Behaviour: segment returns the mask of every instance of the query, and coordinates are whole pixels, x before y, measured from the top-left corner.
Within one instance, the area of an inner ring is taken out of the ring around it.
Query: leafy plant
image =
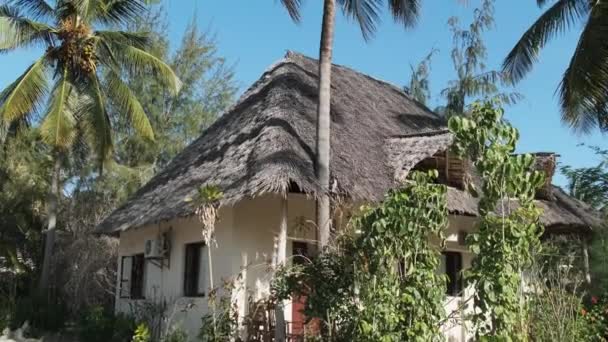
[[[232,340],[239,341],[238,332],[238,309],[232,298],[232,293],[234,285],[231,281],[226,281],[221,288],[216,288],[209,292],[209,304],[213,308],[212,312],[205,314],[201,319],[201,326],[198,337],[199,341],[204,342],[220,342]]]
[[[135,320],[132,318],[123,314],[114,315],[111,311],[99,306],[95,306],[82,314],[80,320],[78,320],[76,329],[79,339],[83,341],[98,342],[112,341],[121,342],[128,342],[133,334],[136,328]]]
[[[134,342],[149,342],[151,341],[151,337],[149,329],[146,324],[142,323],[141,323],[136,328],[131,341]]]
[[[444,241],[443,231],[447,225],[446,186],[432,183],[437,171],[426,173],[413,172],[401,187],[388,193],[382,203],[376,207],[364,208],[361,214],[351,222],[350,228],[337,238],[335,246],[303,265],[287,266],[278,272],[271,288],[278,300],[285,299],[295,293],[307,296],[305,315],[322,321],[321,332],[324,341],[429,341],[441,339],[440,322],[445,314],[443,304],[445,297],[445,277],[436,273],[439,262],[439,246],[431,242],[431,237]]]
[[[534,157],[530,155],[513,155],[519,135],[517,130],[503,120],[503,110],[496,107],[493,102],[475,102],[471,107],[471,118],[455,116],[449,120],[449,127],[455,138],[454,148],[458,154],[464,158],[470,158],[482,181],[478,209],[481,216],[475,231],[467,237],[467,244],[471,252],[475,254],[471,268],[465,274],[466,281],[474,288],[472,321],[480,338],[504,340],[524,340],[527,335],[523,329],[525,325],[525,311],[522,284],[522,271],[532,263],[532,253],[540,248],[540,239],[543,229],[539,222],[540,210],[533,204],[536,191],[544,182],[544,174],[533,170]]]

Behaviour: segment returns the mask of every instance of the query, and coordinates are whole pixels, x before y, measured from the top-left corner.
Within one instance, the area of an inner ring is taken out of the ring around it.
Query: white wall
[[[229,279],[242,272],[243,279],[237,292],[233,294],[233,299],[238,303],[241,315],[245,314],[248,297],[257,300],[268,296],[270,276],[269,270],[276,252],[276,240],[279,230],[281,197],[268,195],[254,199],[240,202],[236,206],[221,208],[219,214],[220,220],[216,227],[217,246],[212,248],[213,268],[213,276],[216,286],[220,284],[222,279]],[[157,237],[159,233],[170,231],[171,247],[170,259],[166,267],[161,268],[150,261],[146,261],[145,278],[145,288],[146,300],[164,300],[171,304],[168,313],[173,324],[186,330],[193,338],[198,332],[201,316],[208,311],[207,298],[183,298],[185,244],[202,241],[201,228],[196,218],[181,218],[120,233],[119,264],[121,257],[144,252],[145,241]],[[314,220],[315,205],[313,201],[301,194],[290,194],[288,200],[288,232],[287,255],[291,256],[292,242],[296,240],[310,242],[315,241]],[[464,217],[450,217],[450,227],[447,235],[463,230],[469,231],[473,225],[473,219]],[[128,313],[137,301],[117,297],[116,310]],[[449,336],[458,337],[457,342],[466,335],[466,331],[459,325],[445,327],[445,333]],[[448,242],[448,250],[463,251],[463,266],[468,267],[470,263],[470,256],[462,246],[455,242]],[[446,305],[449,310],[456,308],[458,299],[448,298]],[[292,309],[290,303],[286,303],[285,318],[290,321]]]

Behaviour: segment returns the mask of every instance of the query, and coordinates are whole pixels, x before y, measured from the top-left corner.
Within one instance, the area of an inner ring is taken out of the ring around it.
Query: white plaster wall
[[[247,302],[250,296],[256,301],[268,295],[270,278],[269,270],[276,252],[276,239],[278,235],[280,219],[280,196],[267,195],[254,199],[240,202],[235,207],[224,207],[219,211],[220,220],[216,227],[217,246],[212,248],[214,283],[218,286],[222,279],[228,279],[242,273],[242,281],[237,292],[233,293],[233,299],[237,302],[241,316],[245,315]],[[196,336],[200,327],[200,317],[208,311],[207,298],[188,298],[183,296],[185,244],[202,241],[200,225],[195,218],[183,218],[127,231],[120,234],[119,261],[120,268],[120,257],[143,253],[145,241],[157,237],[159,233],[169,231],[172,240],[169,267],[160,268],[149,261],[146,262],[145,277],[145,288],[146,300],[165,301],[170,304],[168,314],[171,324],[187,331],[192,339]],[[292,241],[314,242],[316,238],[314,227],[315,202],[301,194],[290,194],[288,198],[288,234],[287,253],[288,257],[292,255]],[[474,223],[471,218],[461,217],[450,217],[449,235],[461,230],[470,231]],[[468,336],[465,328],[458,324],[453,324],[442,327],[447,337],[452,337],[454,341],[464,341]],[[465,252],[463,256],[463,266],[467,268],[470,264],[470,256],[462,246],[455,242],[448,242],[448,250]],[[117,294],[116,311],[129,312],[136,301],[120,298]],[[448,298],[446,306],[449,312],[457,307],[458,298]],[[287,301],[285,309],[285,320],[291,320],[292,306]]]
[[[244,316],[249,295],[254,301],[268,296],[270,278],[269,267],[272,263],[275,252],[280,220],[280,197],[268,195],[242,202],[233,207],[221,208],[219,214],[220,220],[216,227],[217,246],[212,248],[214,286],[219,286],[223,280],[235,277],[242,272],[243,278],[233,296],[239,307],[240,314]],[[160,268],[151,261],[146,261],[144,285],[146,301],[165,301],[170,304],[168,314],[173,325],[183,328],[192,336],[196,335],[200,326],[200,317],[208,311],[207,297],[191,298],[183,296],[185,249],[186,244],[202,240],[200,223],[194,218],[184,218],[127,231],[120,234],[120,240],[118,264],[120,269],[120,257],[143,253],[146,240],[157,238],[160,233],[169,231],[171,238],[171,249],[169,267]],[[314,231],[310,223],[314,216],[314,203],[301,194],[290,194],[288,202],[288,255],[291,255],[291,240],[314,240]],[[117,294],[116,303],[116,310],[122,312],[131,312],[139,301],[121,298]],[[291,316],[291,309],[287,307],[288,321]],[[122,272],[119,268],[118,279]]]

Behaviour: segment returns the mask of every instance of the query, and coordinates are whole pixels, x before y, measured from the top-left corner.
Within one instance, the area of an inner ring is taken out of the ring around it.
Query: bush
[[[136,326],[134,319],[124,314],[118,314],[116,315],[100,306],[95,306],[88,311],[81,315],[81,319],[77,323],[77,332],[80,340],[90,342],[104,342],[109,341],[122,342],[126,342],[130,341]]]
[[[14,329],[21,327],[26,321],[28,321],[34,335],[40,332],[57,332],[63,329],[67,320],[68,315],[68,311],[65,304],[58,298],[50,299],[40,296],[29,296],[31,297],[19,298],[17,299],[12,313],[10,313],[10,321],[9,328]]]
[[[599,297],[595,296],[592,296],[586,309],[582,309],[581,315],[589,326],[589,341],[608,341],[608,301],[606,296]]]

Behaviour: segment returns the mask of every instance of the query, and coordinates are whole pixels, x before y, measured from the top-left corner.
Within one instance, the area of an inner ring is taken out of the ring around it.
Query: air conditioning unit
[[[149,239],[151,240],[146,240],[145,244],[144,253],[145,258],[158,258],[162,256],[160,247],[158,239]]]
[[[170,245],[171,245],[169,237],[169,233],[165,232],[165,233],[160,234],[158,238],[154,239],[146,240],[145,244],[144,255],[147,258],[154,259],[167,258],[169,254],[170,250]]]

